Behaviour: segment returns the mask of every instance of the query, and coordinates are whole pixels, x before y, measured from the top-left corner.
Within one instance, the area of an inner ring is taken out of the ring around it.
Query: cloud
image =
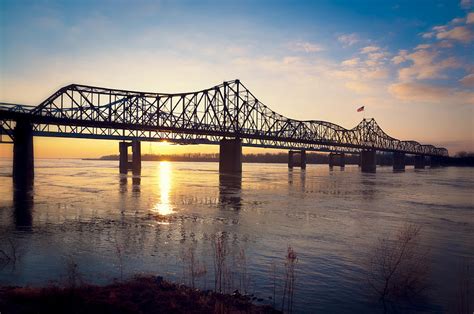
[[[463,86],[470,87],[474,87],[474,74],[471,74],[467,75],[460,80],[459,81]]]
[[[360,58],[353,58],[351,59],[345,60],[340,64],[343,66],[354,66],[358,65],[358,64],[360,60]]]
[[[451,104],[467,104],[474,105],[474,93],[472,92],[461,91],[453,88],[419,83],[397,83],[389,86],[389,92],[395,97],[403,101],[416,101],[430,103],[444,103],[448,102]]]
[[[408,51],[406,50],[400,50],[397,56],[393,57],[392,60],[393,63],[398,65],[399,64],[403,62],[407,61]]]
[[[474,22],[474,12],[470,12],[467,16],[466,20],[466,24],[473,24]]]
[[[474,33],[470,25],[474,23],[474,12],[469,12],[465,18],[458,17],[453,19],[448,23],[444,25],[438,25],[433,27],[430,31],[419,34],[425,39],[435,38],[439,40],[446,40],[457,41],[465,43],[468,43],[472,41],[474,37]],[[461,25],[465,23],[467,25]]]
[[[376,46],[367,46],[363,48],[359,51],[364,54],[373,52],[381,50],[380,49],[380,47]]]
[[[436,44],[437,47],[442,48],[452,48],[453,46],[453,45],[450,41],[444,40]]]
[[[345,82],[345,87],[357,93],[358,94],[365,94],[371,91],[371,89],[369,85],[363,82],[357,81],[351,81],[346,83]]]
[[[373,80],[379,80],[384,79],[388,77],[389,73],[388,69],[383,67],[373,68],[361,66],[359,67],[354,66],[342,70],[336,69],[331,72],[331,76],[341,79],[349,80],[354,81],[364,81],[367,83],[377,83]]]
[[[421,44],[417,46],[416,45],[415,50],[423,49],[427,49],[431,47],[431,45],[429,44]]]
[[[366,93],[373,93],[375,88],[369,88],[369,86],[374,86],[374,84],[383,84],[382,80],[388,78],[389,74],[389,71],[385,64],[387,57],[389,54],[381,48],[375,45],[371,45],[361,48],[359,51],[358,56],[345,60],[340,63],[341,68],[333,70],[333,76],[347,80],[349,81],[344,84],[346,88],[359,94]]]
[[[421,80],[422,79],[430,79],[443,78],[446,76],[442,73],[447,69],[460,67],[461,65],[454,57],[450,57],[443,60],[439,60],[437,51],[418,50],[410,54],[398,55],[399,59],[394,60],[397,62],[401,60],[406,61],[411,61],[412,64],[399,70],[399,79],[403,81],[407,81],[415,79]]]
[[[472,0],[461,0],[460,3],[460,7],[464,9],[468,9],[472,7]]]
[[[437,32],[447,31],[446,30],[448,29],[448,25],[440,25],[432,27],[433,30]]]
[[[324,48],[320,45],[314,43],[306,42],[297,42],[293,44],[291,48],[295,51],[300,51],[308,53],[320,52],[324,50]]]
[[[425,33],[421,33],[422,37],[426,39],[432,38],[437,34],[434,32],[427,32]]]
[[[287,56],[283,58],[283,64],[287,65],[291,65],[295,64],[296,65],[301,64],[302,59],[300,57],[292,56]]]
[[[382,52],[376,52],[372,53],[369,53],[368,55],[368,59],[375,61],[381,60],[382,59],[386,57],[386,53]]]
[[[449,23],[454,24],[460,24],[464,22],[466,20],[463,18],[455,18]]]
[[[439,39],[446,39],[457,40],[466,43],[470,42],[474,37],[474,32],[473,34],[472,30],[465,26],[459,26],[449,30],[443,30],[437,33],[436,37]]]
[[[368,71],[366,74],[367,77],[373,79],[384,79],[388,77],[389,75],[389,71],[385,68],[378,68],[371,71]]]
[[[394,96],[399,99],[407,101],[426,101],[431,102],[438,101],[441,97],[445,97],[447,92],[445,87],[433,86],[425,84],[417,83],[398,83],[389,85],[389,92]]]
[[[358,34],[353,33],[351,34],[344,34],[337,37],[338,41],[342,43],[345,46],[351,46],[359,42],[360,40],[357,35]]]

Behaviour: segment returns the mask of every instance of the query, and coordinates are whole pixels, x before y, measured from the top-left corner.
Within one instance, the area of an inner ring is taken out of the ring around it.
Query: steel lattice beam
[[[116,139],[138,139],[148,141],[167,140],[179,143],[204,143],[217,144],[222,137],[237,137],[242,139],[243,145],[257,147],[282,148],[326,151],[357,152],[366,149],[436,156],[448,156],[448,150],[430,145],[423,145],[414,141],[403,141],[389,136],[381,129],[374,119],[364,120],[351,130],[329,122],[312,120],[301,121],[285,117],[275,112],[261,102],[237,79],[201,91],[174,94],[139,92],[72,84],[62,88],[35,107],[7,104],[0,105],[0,119],[3,133],[9,134],[14,123],[20,119],[29,119],[34,125],[34,134],[40,136],[53,136]]]

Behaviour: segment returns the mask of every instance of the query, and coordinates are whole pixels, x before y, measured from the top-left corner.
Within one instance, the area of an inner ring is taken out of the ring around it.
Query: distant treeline
[[[214,154],[210,153],[205,154],[199,153],[191,153],[187,154],[169,154],[165,155],[153,154],[148,154],[142,155],[142,161],[187,161],[210,162],[215,162],[219,161],[219,154],[215,153]],[[267,153],[263,154],[243,154],[243,162],[250,163],[288,163],[288,153]],[[329,158],[327,154],[319,153],[307,153],[307,163],[312,164],[326,164],[329,162]],[[346,164],[357,164],[359,160],[358,155],[346,155]],[[118,160],[120,155],[108,155],[100,158],[102,160]],[[296,155],[295,158],[299,158]]]
[[[454,157],[452,157],[446,158],[443,162],[445,165],[450,166],[464,166],[473,167],[474,165],[474,152],[463,152],[465,151],[457,153]]]
[[[180,161],[184,162],[188,161],[203,162],[219,162],[219,154],[215,153],[189,153],[187,154],[168,154],[164,155],[156,154],[146,154],[142,155],[142,161]],[[284,153],[249,154],[243,154],[243,162],[250,163],[288,163],[288,153]],[[452,157],[446,157],[441,160],[441,164],[447,166],[474,166],[474,152],[461,152]],[[324,153],[317,153],[307,152],[307,164],[329,164],[329,155]],[[379,153],[377,156],[377,165],[391,165],[393,161],[392,153]],[[359,164],[359,155],[345,154],[345,160],[346,164]],[[108,155],[100,157],[100,160],[118,160],[120,155]],[[406,165],[414,165],[414,157],[407,155],[406,158]]]

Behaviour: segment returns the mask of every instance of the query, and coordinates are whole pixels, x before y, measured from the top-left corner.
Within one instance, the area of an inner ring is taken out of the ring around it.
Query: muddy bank
[[[16,287],[0,287],[0,313],[6,313],[281,313],[268,306],[253,305],[248,298],[235,293],[231,295],[225,295],[207,291],[202,291],[165,281],[160,277],[146,276],[148,277],[137,277],[128,281],[114,283],[106,286],[84,285],[66,288],[55,286],[51,286],[40,288]]]

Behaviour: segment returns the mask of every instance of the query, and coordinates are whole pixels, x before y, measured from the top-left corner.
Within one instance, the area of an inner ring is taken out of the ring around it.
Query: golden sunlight
[[[159,176],[160,198],[160,202],[154,206],[153,211],[157,212],[160,215],[166,216],[175,213],[170,203],[169,197],[171,188],[172,181],[171,172],[171,166],[170,162],[164,161],[159,162]]]
[[[172,144],[165,140],[163,141],[157,142],[156,145],[159,146],[169,146]]]

